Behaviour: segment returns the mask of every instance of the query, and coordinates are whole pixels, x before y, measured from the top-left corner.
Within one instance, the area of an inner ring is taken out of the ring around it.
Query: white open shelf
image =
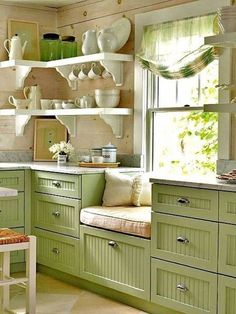
[[[226,104],[205,104],[204,107],[204,111],[207,112],[211,112],[228,113],[236,113],[236,103],[228,103]]]
[[[0,115],[9,116],[15,116],[15,121],[16,135],[21,137],[24,133],[24,129],[31,117],[32,116],[54,116],[64,125],[65,125],[69,133],[72,137],[76,135],[76,116],[93,115],[99,115],[107,124],[111,126],[114,135],[118,138],[123,138],[123,116],[133,115],[133,109],[127,108],[87,108],[85,109],[71,109],[49,110],[39,110],[17,109],[0,109]]]
[[[51,61],[46,62],[25,60],[14,60],[4,61],[0,62],[0,68],[8,68],[13,67],[16,71],[16,88],[19,89],[23,88],[25,78],[26,78],[32,68],[55,68],[67,81],[70,87],[74,90],[77,88],[77,81],[69,81],[69,74],[72,70],[72,66],[76,64],[81,64],[91,62],[100,62],[103,67],[111,74],[116,86],[123,86],[123,62],[129,62],[133,61],[133,55],[120,54],[114,53],[98,53],[96,54],[88,55],[70,58]]]
[[[210,45],[218,47],[232,48],[236,48],[236,32],[229,32],[231,33],[227,33],[211,36],[205,37],[204,43],[208,45]]]

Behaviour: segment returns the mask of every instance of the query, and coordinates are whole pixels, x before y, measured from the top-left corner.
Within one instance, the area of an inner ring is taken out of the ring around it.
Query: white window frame
[[[216,12],[219,7],[232,4],[232,0],[197,0],[197,1],[145,13],[136,15],[135,20],[135,54],[137,54],[140,49],[144,26],[154,24],[161,23],[166,21],[182,19]],[[136,59],[134,73],[135,73],[134,90],[134,148],[134,154],[142,154],[143,166],[148,170],[150,170],[149,160],[150,158],[151,148],[148,142],[151,138],[152,134],[150,134],[152,119],[152,113],[147,112],[147,95],[148,91],[143,92],[144,82],[146,82],[147,76]],[[218,121],[218,160],[222,159],[229,160],[231,156],[231,114],[227,113],[220,113]],[[225,83],[230,84],[231,82],[232,70],[232,56],[231,49],[224,49],[222,54],[220,55],[219,78],[219,84]],[[219,103],[230,103],[230,91],[225,91],[223,92],[219,91]]]

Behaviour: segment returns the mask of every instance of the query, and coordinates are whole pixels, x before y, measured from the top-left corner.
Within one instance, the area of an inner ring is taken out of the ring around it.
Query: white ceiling
[[[1,0],[0,3],[1,4],[16,4],[21,5],[25,4],[30,5],[45,6],[49,7],[58,8],[63,6],[81,2],[83,2],[86,0],[22,0],[18,1],[14,0]]]

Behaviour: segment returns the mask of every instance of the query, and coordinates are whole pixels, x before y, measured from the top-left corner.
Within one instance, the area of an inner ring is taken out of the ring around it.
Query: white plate
[[[128,18],[123,17],[112,23],[111,28],[113,29],[114,33],[117,37],[118,41],[118,43],[116,51],[120,50],[125,44],[127,41],[130,35],[131,29],[131,23]]]

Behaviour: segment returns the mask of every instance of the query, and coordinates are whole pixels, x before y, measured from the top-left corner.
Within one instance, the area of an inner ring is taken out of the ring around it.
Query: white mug
[[[40,101],[42,111],[43,110],[52,109],[53,101],[50,99],[41,99]]]
[[[52,99],[53,108],[56,109],[62,109],[62,100],[58,99],[54,99],[53,101]]]
[[[111,73],[106,70],[105,69],[102,73],[102,77],[105,79],[107,79],[111,77],[112,76]]]
[[[91,79],[100,79],[101,77],[101,70],[99,66],[95,63],[94,64],[93,62],[90,70],[88,74],[88,77]]]
[[[13,97],[12,95],[8,97],[8,100],[10,104],[16,107],[16,109],[28,109],[29,105],[31,100],[29,99],[18,99],[14,98],[14,95]]]
[[[80,71],[78,75],[78,78],[81,80],[88,80],[89,78],[88,76],[89,70],[86,66],[85,64],[82,64]]]
[[[72,70],[69,74],[68,78],[69,78],[70,81],[74,81],[78,80],[79,73],[80,71],[78,65],[73,65]]]

